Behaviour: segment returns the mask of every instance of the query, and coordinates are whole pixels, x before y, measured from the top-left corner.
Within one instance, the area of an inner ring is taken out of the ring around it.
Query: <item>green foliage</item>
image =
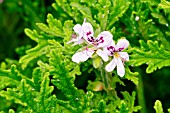
[[[127,66],[126,71],[126,73],[125,78],[132,81],[135,85],[138,85],[138,79],[137,75],[140,73],[136,72],[131,72],[129,68]]]
[[[159,46],[158,42],[156,41],[152,42],[154,41],[148,40],[146,44],[145,42],[141,40],[139,41],[140,43],[140,48],[135,47],[130,49],[131,53],[132,52],[130,64],[134,66],[139,66],[143,64],[149,65],[148,66],[146,70],[147,73],[151,73],[156,70],[166,66],[170,66],[170,52],[162,45]]]
[[[161,3],[157,6],[161,9],[165,9],[163,10],[167,13],[170,13],[169,8],[170,10],[170,2],[165,0],[161,0]]]
[[[136,112],[141,109],[141,106],[134,106],[135,102],[134,104],[135,100],[135,97],[136,93],[134,92],[132,92],[132,96],[130,96],[128,92],[122,92],[123,96],[125,99],[125,101],[123,101],[122,108],[124,106],[128,106],[129,109],[125,109],[125,111],[129,111],[126,113],[128,113],[131,112],[129,113]],[[122,111],[122,113],[123,113],[123,112]]]
[[[143,111],[147,111],[144,105],[148,104],[141,100],[144,99],[144,93],[134,91],[132,84],[135,86],[142,84],[142,77],[144,73],[141,65],[147,66],[146,72],[151,74],[170,66],[170,40],[169,42],[170,31],[168,22],[170,21],[169,11],[170,7],[169,6],[170,2],[163,0],[160,2],[156,0],[92,0],[56,0],[52,5],[56,11],[52,14],[48,13],[46,23],[40,23],[44,21],[45,3],[38,0],[36,2],[30,1],[25,2],[21,0],[17,3],[23,7],[23,9],[11,2],[7,2],[7,5],[13,5],[10,10],[22,11],[22,15],[28,15],[26,16],[22,16],[25,21],[28,21],[31,27],[25,29],[25,33],[32,41],[36,42],[36,45],[27,45],[17,48],[16,52],[20,55],[19,60],[12,60],[6,59],[0,66],[0,109],[3,113],[7,112],[12,113],[18,112],[23,113],[76,113],[132,113],[144,109]],[[129,41],[131,45],[126,52],[128,52],[130,56],[130,60],[124,63],[125,65],[125,76],[121,78],[114,71],[110,73],[106,72],[104,67],[107,62],[102,62],[101,58],[95,56],[86,62],[77,64],[72,61],[72,57],[81,47],[85,49],[84,45],[79,45],[73,46],[67,43],[72,37],[74,24],[83,24],[84,17],[86,21],[91,23],[94,28],[96,37],[101,31],[110,31],[114,36],[114,41],[124,36]],[[156,113],[163,113],[163,110],[161,102],[157,100],[154,106]],[[35,11],[34,8],[42,5],[43,8]],[[138,94],[138,99],[136,102],[136,94]],[[16,23],[18,23],[20,19],[16,19]],[[138,39],[140,44],[138,48]],[[15,24],[11,26],[15,28]]]
[[[101,29],[102,30],[111,30],[112,33],[113,31],[113,25],[117,20],[118,22],[119,18],[123,16],[123,15],[127,10],[129,6],[130,2],[129,2],[125,0],[116,0],[112,1],[108,0],[98,0],[100,1],[92,0],[93,1],[86,0],[76,1],[72,2],[71,0],[67,0],[67,2],[64,0],[56,0],[56,3],[53,4],[53,7],[58,11],[59,8],[57,7],[61,7],[62,12],[68,14],[70,18],[74,20],[78,23],[85,18],[96,28],[97,33],[99,33]],[[60,11],[60,14],[58,15],[63,15]],[[70,4],[72,5],[69,5]]]
[[[0,1],[0,17],[4,17],[0,19],[0,37],[2,37],[0,40],[0,61],[2,61],[6,58],[16,59],[16,55],[14,47],[15,48],[21,46],[32,45],[33,43],[30,39],[25,36],[24,32],[23,32],[25,27],[28,27],[32,29],[36,29],[38,28],[35,23],[38,22],[44,22],[45,20],[45,16],[47,11],[51,11],[48,9],[48,5],[45,2],[47,1],[43,0],[18,0],[12,0],[14,1],[8,0],[0,0],[4,2],[1,3]]]
[[[56,101],[55,96],[56,95],[51,95],[52,92],[54,88],[53,86],[49,86],[49,81],[50,81],[49,77],[49,73],[45,73],[43,74],[40,69],[35,69],[34,74],[35,75],[36,73],[36,76],[40,75],[42,77],[41,80],[39,80],[39,87],[36,87],[38,84],[36,84],[32,81],[38,81],[36,77],[32,79],[24,78],[26,77],[20,74],[19,74],[18,70],[13,66],[12,65],[11,70],[1,71],[0,75],[3,76],[3,75],[8,77],[12,79],[15,83],[15,86],[11,87],[12,88],[7,88],[7,90],[1,90],[0,93],[1,96],[4,97],[9,100],[13,100],[14,102],[19,104],[23,106],[24,109],[22,110],[29,112],[51,112],[55,106]],[[16,82],[14,81],[17,80]],[[22,80],[19,80],[20,79]]]

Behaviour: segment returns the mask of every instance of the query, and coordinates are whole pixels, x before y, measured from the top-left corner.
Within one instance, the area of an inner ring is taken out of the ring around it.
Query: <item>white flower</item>
[[[113,40],[111,44],[111,45],[105,48],[104,47],[104,51],[106,51],[109,56],[113,56],[113,60],[111,60],[109,64],[107,64],[105,68],[106,70],[106,71],[110,72],[113,71],[116,66],[117,66],[117,74],[121,77],[123,77],[125,75],[125,71],[123,63],[125,62],[123,61],[129,61],[129,56],[127,52],[122,52],[122,50],[126,49],[129,45],[129,41],[128,41],[125,39],[120,39],[117,44],[116,46]]]
[[[73,29],[76,34],[72,34],[72,39],[68,42],[66,43],[68,44],[72,42],[74,42],[73,46],[79,44],[83,43],[84,42],[84,38],[83,38],[86,33],[86,31],[84,31],[85,27],[88,26],[92,28],[88,28],[93,30],[92,26],[90,26],[91,24],[85,21],[87,20],[85,18],[84,21],[82,25],[78,24],[76,24],[73,28]],[[94,33],[90,34],[93,35],[93,34]]]
[[[100,49],[103,48],[109,45],[112,41],[113,35],[108,31],[104,31],[100,33],[97,37],[98,38],[94,38],[93,36],[94,34],[92,26],[90,23],[86,23],[82,25],[82,28],[84,33],[83,37],[86,41],[88,45],[89,44],[93,47],[89,48],[86,47],[86,49],[80,52],[75,53],[72,57],[72,61],[77,63],[86,61],[89,58],[96,52],[104,61],[108,61],[108,56],[105,52]]]

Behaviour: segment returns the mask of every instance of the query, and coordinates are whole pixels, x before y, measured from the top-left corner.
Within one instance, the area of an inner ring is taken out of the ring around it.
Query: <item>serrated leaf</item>
[[[140,43],[141,47],[139,48],[135,48],[131,49],[131,51],[133,54],[131,56],[131,61],[130,59],[129,63],[134,66],[139,66],[143,64],[147,64],[148,66],[146,70],[147,73],[151,73],[156,70],[159,69],[161,69],[163,67],[170,66],[170,52],[166,50],[163,46],[164,45],[161,45],[159,46],[157,41],[154,41],[154,42],[150,40],[148,40],[146,44],[144,41],[140,40]]]
[[[107,27],[107,29],[109,29],[114,26],[112,25],[117,21],[118,21],[121,16],[123,16],[123,15],[127,10],[129,8],[130,2],[129,2],[125,0],[114,0],[113,5],[113,6],[110,10],[110,14],[108,20],[109,18],[109,23]]]
[[[134,105],[135,104],[135,100],[136,92],[133,91],[132,93],[132,97],[127,91],[124,92],[120,92],[122,93],[124,98],[125,98],[125,99],[124,103],[125,101],[127,105],[126,106],[128,107],[128,111],[131,113],[134,111],[137,111],[142,107],[136,106],[136,109]]]
[[[167,24],[167,21],[166,20],[161,13],[151,13],[152,16],[159,19],[159,23],[165,25]]]
[[[47,15],[47,19],[48,27],[46,24],[40,23],[36,23],[36,24],[40,29],[48,34],[59,37],[64,37],[64,34],[63,34],[61,21],[60,21],[56,19],[50,14]]]
[[[132,81],[135,85],[138,85],[139,81],[137,75],[140,73],[136,72],[131,72],[129,68],[127,66],[125,69],[126,71],[125,78],[127,78],[127,79]]]
[[[140,106],[135,106],[133,109],[134,112],[137,112],[141,109],[143,108]]]
[[[31,31],[30,29],[26,28],[24,31],[26,35],[30,37],[30,39],[35,40],[33,41],[38,42],[39,35],[38,34],[36,30]]]
[[[31,61],[39,57],[48,53],[49,51],[49,47],[47,42],[46,41],[43,41],[39,42],[39,44],[37,46],[26,51],[27,54],[20,59],[19,62],[20,63],[22,64],[22,68],[25,69],[30,61]]]
[[[164,9],[166,13],[170,13],[170,2],[166,0],[161,0],[161,2],[158,6],[158,8],[163,9]]]

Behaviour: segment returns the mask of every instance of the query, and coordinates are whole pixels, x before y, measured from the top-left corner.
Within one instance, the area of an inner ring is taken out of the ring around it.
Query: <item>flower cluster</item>
[[[117,65],[117,74],[121,77],[123,77],[125,75],[124,62],[129,60],[129,56],[127,52],[121,52],[129,46],[129,42],[125,39],[120,39],[116,45],[113,39],[113,35],[108,31],[104,31],[100,33],[97,37],[94,37],[94,34],[92,25],[84,20],[83,25],[77,24],[73,27],[75,34],[72,35],[72,38],[70,42],[68,43],[73,42],[74,44],[72,45],[83,44],[81,43],[86,43],[87,45],[84,50],[75,53],[72,57],[72,61],[78,63],[83,62],[92,57],[92,55],[96,53],[96,54],[102,58],[104,62],[108,62],[110,57],[113,58],[106,66],[105,68],[107,72],[110,72],[114,70]]]

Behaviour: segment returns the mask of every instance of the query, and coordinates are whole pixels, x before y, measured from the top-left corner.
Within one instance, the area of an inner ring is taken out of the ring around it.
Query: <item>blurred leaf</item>
[[[157,113],[165,113],[163,112],[162,103],[158,100],[156,100],[154,107],[154,108],[156,112]]]
[[[166,0],[161,0],[161,2],[158,6],[158,8],[163,9],[164,9],[166,13],[170,13],[170,2]]]
[[[123,16],[123,15],[127,10],[129,8],[130,2],[129,2],[125,0],[114,0],[113,5],[113,7],[111,7],[110,14],[108,19],[110,20],[108,25],[107,28],[108,29],[112,28],[114,23],[120,19],[118,18]]]
[[[159,23],[163,24],[164,25],[168,24],[167,23],[167,22],[164,17],[163,17],[161,13],[151,13],[152,16],[159,19]]]

